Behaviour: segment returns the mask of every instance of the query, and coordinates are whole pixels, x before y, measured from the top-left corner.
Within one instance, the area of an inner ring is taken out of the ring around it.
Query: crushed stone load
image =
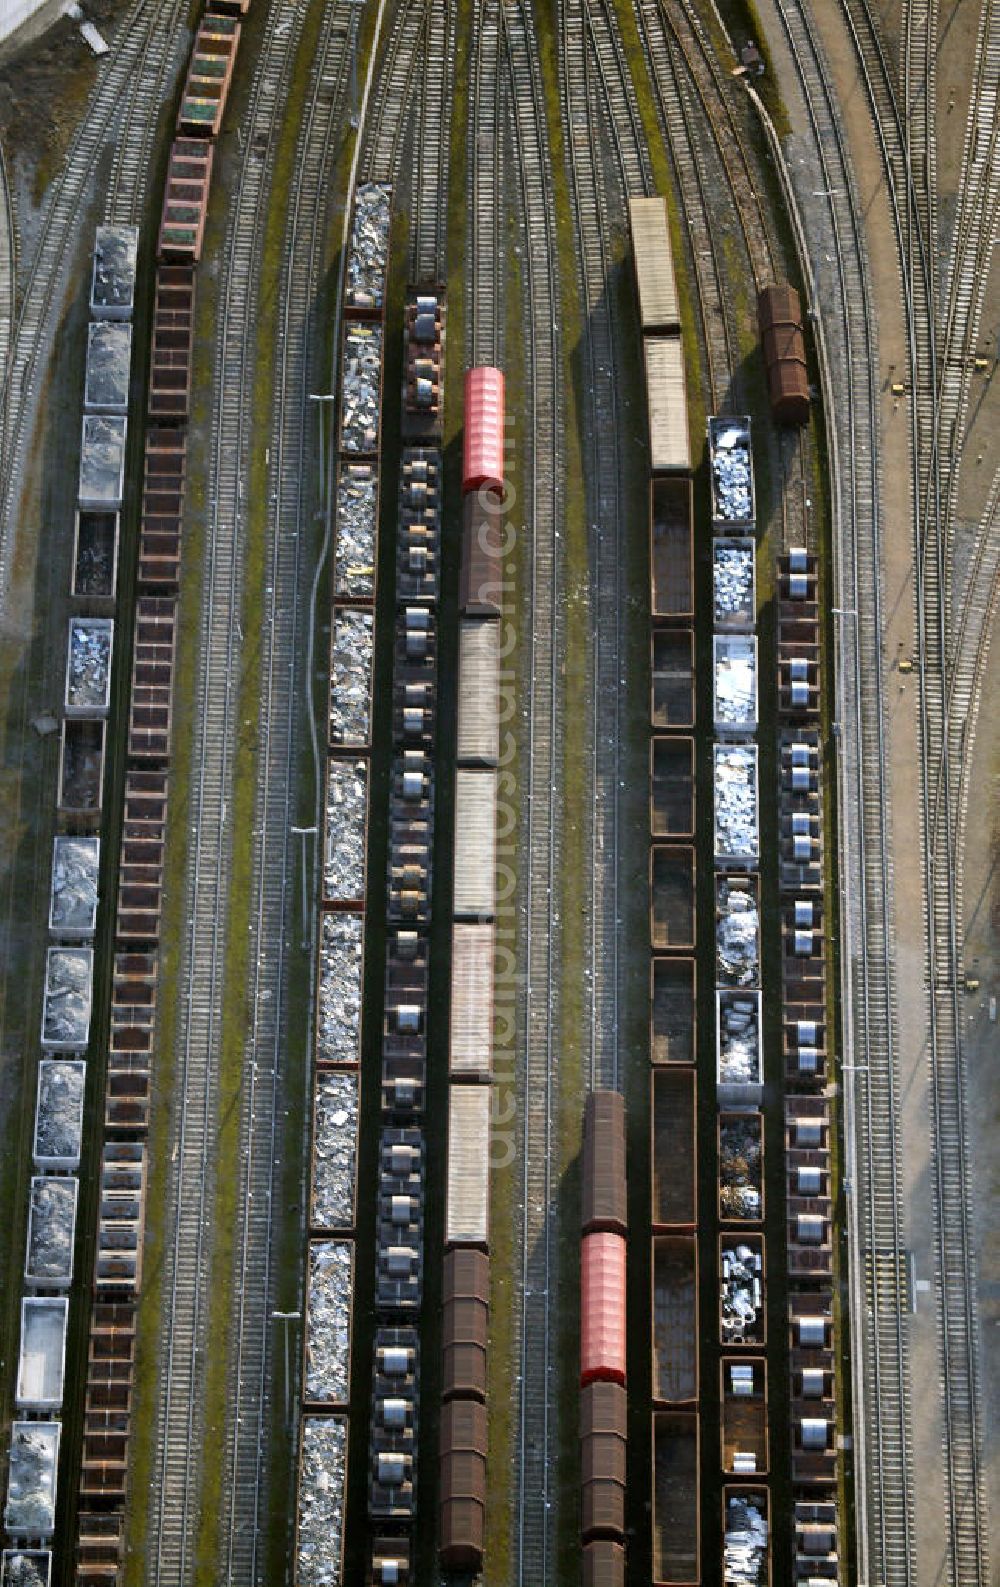
[[[79,1182],[74,1178],[60,1178],[32,1177],[31,1186],[25,1279],[26,1283],[41,1286],[65,1287],[70,1283],[73,1274],[74,1240]]]
[[[341,387],[342,395],[341,447],[344,452],[370,454],[378,452],[381,390],[383,335],[381,325],[351,324],[345,331]]]
[[[354,215],[346,275],[346,301],[348,306],[360,309],[381,309],[384,300],[389,240],[391,189],[385,185],[370,183],[358,187],[355,198]]]
[[[302,1437],[299,1476],[296,1578],[299,1587],[342,1587],[342,1567],[347,1441],[347,1420],[343,1416],[321,1417],[305,1415],[302,1419]]]
[[[364,762],[330,760],[329,765],[325,830],[325,890],[328,901],[358,901],[364,897],[367,800],[367,768]]]
[[[727,1495],[724,1542],[724,1587],[763,1587],[768,1579],[768,1525],[763,1502],[757,1500],[751,1495]]]
[[[351,1242],[340,1240],[313,1240],[310,1244],[309,1278],[306,1305],[306,1399],[311,1402],[346,1403],[348,1398],[350,1363],[350,1327],[353,1292],[353,1246]]]
[[[312,1199],[309,1222],[316,1228],[348,1228],[353,1222],[355,1204],[359,1105],[359,1080],[357,1074],[322,1072],[317,1075],[314,1098]]]
[[[48,950],[41,1036],[42,1046],[51,1050],[82,1051],[88,1044],[92,1002],[93,950],[88,948],[53,948]]]
[[[729,987],[754,987],[759,985],[760,963],[759,935],[760,923],[756,899],[747,888],[721,878],[717,881],[717,911],[716,940],[717,985]]]
[[[34,1154],[36,1165],[74,1167],[79,1165],[81,1151],[86,1065],[83,1061],[64,1062],[56,1060],[39,1063]]]
[[[361,997],[364,941],[362,917],[355,915],[325,915],[322,920],[318,985],[317,1056],[319,1062],[358,1062],[360,1057]]]
[[[332,742],[350,747],[368,745],[371,734],[371,706],[373,663],[373,613],[340,609],[334,615],[331,649],[330,735]]]
[[[736,523],[752,522],[754,514],[752,470],[749,429],[743,421],[710,420],[712,481],[713,485],[714,515],[717,521]]]
[[[54,1529],[57,1464],[61,1426],[60,1422],[22,1422],[13,1422],[11,1436],[8,1493],[4,1523],[8,1532],[40,1537],[50,1537]]]
[[[67,712],[74,714],[106,713],[109,705],[113,632],[113,622],[109,619],[77,619],[70,620],[68,645],[65,701]]]
[[[759,856],[756,749],[752,746],[717,745],[714,753],[715,853],[719,857],[755,862]]]
[[[49,929],[53,934],[77,937],[91,937],[96,925],[100,855],[100,840],[96,837],[57,836],[54,841],[52,877],[50,900]]]
[[[365,464],[347,464],[339,473],[336,502],[336,531],[334,587],[336,599],[372,599],[374,592],[377,503],[377,481],[375,468]]]
[[[96,231],[91,296],[91,312],[98,318],[126,319],[131,315],[133,306],[138,248],[139,228],[134,226],[99,226]]]
[[[761,1214],[762,1201],[761,1190],[762,1166],[760,1116],[756,1114],[744,1116],[732,1114],[726,1117],[720,1125],[720,1211],[724,1218],[758,1219]]]
[[[718,993],[719,1043],[718,1081],[721,1085],[760,1085],[761,1079],[759,993],[743,997],[736,993]]]
[[[752,545],[716,541],[713,548],[714,624],[721,627],[752,626],[755,618],[754,589],[754,549]]]
[[[760,1249],[748,1244],[724,1240],[720,1246],[721,1274],[720,1298],[723,1342],[759,1342],[763,1337],[763,1257]]]

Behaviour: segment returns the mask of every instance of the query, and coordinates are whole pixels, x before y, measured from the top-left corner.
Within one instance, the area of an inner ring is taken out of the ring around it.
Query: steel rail
[[[143,0],[135,0],[113,38],[109,54],[101,64],[86,114],[78,126],[47,198],[34,252],[21,262],[20,303],[10,334],[10,351],[0,390],[0,413],[3,423],[0,439],[0,600],[7,594],[12,543],[26,450],[33,431],[41,387],[37,377],[40,361],[55,332],[55,317],[71,272],[70,260],[79,243],[79,220],[98,168],[100,154],[118,121],[123,103],[131,103],[133,116],[155,120],[156,112],[145,72],[156,35],[165,36],[176,24],[183,0],[165,0],[165,6],[152,8]],[[134,128],[130,121],[118,133],[123,142]],[[154,91],[160,80],[158,66],[154,71]]]
[[[363,130],[361,163],[362,181],[395,184],[399,179],[403,149],[403,138],[413,105],[413,95],[421,70],[430,10],[438,0],[403,0],[395,14],[380,69],[380,91],[372,124]]]
[[[914,557],[921,771],[920,790],[929,1019],[935,1230],[939,1285],[940,1369],[943,1394],[949,1560],[956,1587],[977,1587],[988,1578],[987,1541],[983,1519],[978,1366],[978,1332],[968,1190],[968,1152],[961,1025],[952,773],[946,710],[947,680],[944,517],[942,507],[938,352],[935,326],[933,193],[915,182],[910,158],[912,132],[895,99],[869,0],[862,1],[864,27],[858,29],[848,4],[845,9],[891,177],[889,149],[893,141],[904,164],[906,228],[893,188],[893,216],[903,265],[909,346],[915,396],[913,463],[917,503]],[[917,144],[927,184],[931,154]],[[932,812],[939,794],[941,819],[936,827]]]
[[[447,200],[450,163],[450,137],[456,28],[455,0],[430,0],[427,10],[427,33],[417,138],[417,176],[411,223],[410,282],[422,285],[442,286],[446,278]]]
[[[527,450],[531,482],[528,495],[531,554],[526,849],[526,945],[528,976],[522,1093],[524,1129],[520,1292],[516,1326],[519,1357],[518,1414],[519,1440],[514,1521],[517,1582],[523,1587],[544,1587],[554,1566],[554,1510],[550,1442],[554,1432],[552,1306],[556,1210],[553,1199],[553,1112],[557,1091],[558,984],[556,979],[561,806],[557,793],[562,609],[557,540],[562,511],[561,382],[557,245],[551,195],[553,188],[538,51],[530,10],[519,0],[501,7],[501,22],[511,91],[516,191],[524,239],[523,266],[528,331],[525,350],[528,399]]]
[[[272,406],[267,527],[270,569],[265,591],[265,660],[258,727],[257,783],[253,846],[254,908],[250,986],[251,1023],[244,1066],[246,1080],[241,1124],[242,1166],[235,1302],[236,1344],[223,1493],[227,1492],[226,1581],[232,1587],[257,1581],[262,1495],[267,1460],[265,1414],[274,1355],[271,1349],[273,1210],[288,989],[288,943],[292,930],[294,866],[291,829],[295,816],[298,703],[310,689],[310,674],[302,669],[299,640],[308,523],[309,455],[307,444],[313,312],[323,267],[328,198],[347,86],[349,54],[343,22],[348,7],[335,3],[326,8],[298,138],[287,228],[277,375]]]
[[[736,327],[724,287],[705,183],[703,155],[708,151],[697,146],[690,92],[675,53],[680,47],[670,45],[659,0],[634,0],[637,24],[656,101],[661,130],[673,160],[694,269],[712,409],[717,413],[731,407],[737,398],[735,385],[739,363]],[[718,150],[713,146],[710,158],[715,158]]]
[[[496,366],[502,362],[503,316],[499,313],[504,283],[501,244],[502,227],[503,157],[502,133],[507,124],[500,60],[499,0],[478,0],[474,16],[473,113],[469,116],[468,149],[469,177],[467,203],[471,226],[471,245],[466,253],[465,298],[472,308],[465,321],[466,359],[470,365],[486,364]]]
[[[216,381],[206,579],[200,639],[199,713],[195,731],[195,778],[192,840],[186,880],[189,909],[181,972],[179,1103],[175,1135],[177,1167],[170,1202],[174,1237],[167,1242],[163,1354],[166,1360],[158,1402],[156,1479],[151,1506],[152,1580],[160,1587],[181,1587],[192,1564],[197,1522],[197,1450],[203,1410],[198,1384],[206,1349],[206,1229],[210,1228],[211,1146],[216,1097],[223,991],[226,915],[232,833],[227,819],[233,773],[239,669],[239,597],[243,566],[245,493],[242,485],[250,436],[253,346],[265,213],[275,155],[275,131],[305,13],[294,0],[272,6],[252,84],[243,159],[228,228],[215,359]]]
[[[820,166],[828,219],[821,246],[831,245],[836,268],[834,310],[828,330],[835,341],[825,362],[828,425],[834,466],[836,571],[839,600],[840,771],[842,795],[845,940],[855,948],[847,953],[845,1123],[853,1167],[848,1223],[854,1277],[851,1294],[862,1286],[869,1302],[864,1319],[855,1318],[854,1357],[864,1359],[869,1394],[855,1396],[856,1444],[863,1454],[856,1475],[859,1514],[872,1519],[858,1531],[859,1579],[895,1587],[910,1580],[914,1553],[907,1344],[901,1308],[899,1262],[903,1251],[894,976],[881,647],[882,617],[881,526],[877,480],[879,424],[874,325],[869,312],[865,247],[839,115],[804,7],[796,0],[778,0],[778,9],[800,80]],[[833,401],[833,361],[848,374]],[[816,300],[818,341],[825,348],[825,313]],[[850,710],[844,684],[853,678]]]

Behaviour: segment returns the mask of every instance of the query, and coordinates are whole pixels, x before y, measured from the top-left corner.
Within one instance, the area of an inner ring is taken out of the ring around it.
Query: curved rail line
[[[524,243],[523,262],[526,315],[525,370],[528,410],[524,436],[530,486],[525,495],[531,544],[526,843],[526,907],[527,1007],[520,1101],[524,1128],[519,1303],[515,1324],[519,1357],[518,1412],[519,1443],[515,1481],[514,1543],[516,1580],[525,1587],[544,1587],[555,1562],[552,1450],[556,1364],[553,1354],[552,1287],[556,1276],[553,1153],[557,1078],[559,889],[562,824],[558,787],[560,720],[560,658],[563,611],[557,536],[563,508],[561,422],[562,392],[556,235],[551,197],[553,184],[537,43],[530,10],[519,0],[502,6],[501,19],[511,93],[517,205]]]
[[[730,302],[725,291],[705,183],[705,159],[715,159],[715,148],[707,149],[703,132],[697,131],[688,81],[684,79],[676,45],[672,47],[658,0],[635,0],[635,13],[657,105],[661,131],[672,156],[694,270],[707,366],[708,385],[713,410],[718,413],[741,403],[734,385],[739,364],[737,333]]]
[[[957,913],[954,781],[949,743],[954,725],[947,718],[948,674],[944,515],[941,484],[940,357],[935,326],[933,195],[925,185],[933,177],[932,150],[918,147],[924,181],[913,180],[910,137],[894,95],[869,1],[863,0],[863,26],[847,10],[890,181],[901,150],[907,199],[902,210],[892,187],[894,220],[903,268],[915,400],[913,466],[917,504],[914,559],[920,732],[922,848],[928,996],[932,1163],[939,1292],[940,1357],[947,1489],[946,1515],[949,1561],[955,1587],[978,1587],[988,1579],[988,1553],[983,1504],[976,1287],[969,1206],[969,1174]],[[927,144],[933,140],[927,103]]]
[[[92,186],[101,150],[113,134],[124,143],[155,123],[159,106],[155,99],[161,81],[159,45],[176,26],[183,0],[167,0],[164,6],[150,7],[142,0],[135,0],[114,36],[109,55],[102,64],[88,108],[75,133],[49,193],[34,253],[21,263],[20,304],[10,336],[10,352],[0,393],[3,430],[0,439],[0,596],[6,590],[25,456],[34,428],[40,393],[39,366],[55,332],[55,323],[70,270],[70,262],[80,243],[79,216],[86,211],[86,196]],[[124,126],[118,126],[122,103],[130,104],[129,116]]]
[[[847,1216],[855,1271],[851,1294],[863,1288],[868,1306],[852,1311],[855,1361],[862,1361],[855,1382],[855,1443],[857,1464],[859,1580],[885,1582],[887,1587],[910,1583],[914,1557],[910,1392],[901,1273],[904,1245],[900,1184],[899,1091],[881,647],[883,599],[879,500],[877,350],[869,301],[864,240],[838,111],[804,6],[797,0],[778,0],[778,8],[800,80],[821,170],[826,206],[821,245],[834,263],[833,281],[817,270],[820,347],[831,337],[825,376],[838,549],[835,571],[841,620],[838,650],[841,805],[843,823],[845,1026],[845,1122],[851,1183]],[[838,371],[837,402],[828,384],[834,368]]]
[[[396,184],[400,173],[404,135],[413,105],[413,88],[422,70],[428,14],[434,7],[434,0],[403,0],[395,15],[380,69],[381,88],[371,125],[365,129],[361,163],[362,181]]]
[[[244,545],[245,477],[250,436],[255,324],[263,233],[275,153],[275,134],[304,14],[293,0],[272,6],[253,80],[242,162],[228,228],[215,355],[216,374],[205,585],[200,638],[199,707],[195,732],[192,837],[187,873],[188,919],[182,959],[177,1120],[174,1133],[177,1167],[169,1198],[174,1230],[165,1255],[162,1373],[157,1419],[156,1483],[151,1500],[151,1577],[158,1587],[180,1587],[192,1567],[197,1533],[202,1410],[198,1387],[207,1348],[208,1230],[211,1225],[212,1152],[223,997],[226,916],[232,837],[227,817],[231,798],[239,680],[239,617]]]
[[[269,561],[262,632],[266,637],[258,737],[258,766],[253,851],[254,894],[252,940],[255,945],[249,991],[252,1021],[246,1049],[242,1136],[241,1217],[237,1240],[234,1363],[226,1453],[226,1583],[233,1587],[258,1581],[262,1499],[266,1457],[266,1419],[275,1359],[272,1337],[272,1213],[281,1186],[275,1163],[284,1065],[288,979],[287,947],[293,928],[295,870],[291,830],[295,818],[298,705],[310,687],[301,656],[302,599],[306,583],[310,371],[314,361],[314,306],[323,271],[328,198],[347,86],[349,51],[343,22],[346,5],[327,7],[297,144],[287,232],[277,376],[272,407],[267,529]]]

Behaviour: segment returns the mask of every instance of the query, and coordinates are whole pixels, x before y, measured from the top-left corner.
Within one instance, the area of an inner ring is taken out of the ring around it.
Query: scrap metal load
[[[718,533],[729,534],[736,532],[753,533],[756,525],[756,506],[749,416],[733,417],[709,417],[708,430],[711,493],[713,525]]]
[[[584,1117],[582,1180],[580,1436],[582,1475],[582,1536],[585,1552],[598,1541],[606,1546],[607,1581],[624,1581],[626,1454],[626,1361],[625,1352],[627,1208],[625,1110],[623,1097],[617,1091],[595,1090],[587,1099]]]

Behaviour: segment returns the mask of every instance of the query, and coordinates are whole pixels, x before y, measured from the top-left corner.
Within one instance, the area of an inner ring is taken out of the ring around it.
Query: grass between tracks
[[[205,1448],[190,1452],[202,1475],[195,1571],[197,1587],[215,1587],[219,1549],[234,1296],[234,1256],[240,1180],[240,1135],[246,1038],[252,1011],[249,1004],[253,851],[249,837],[254,824],[267,541],[267,466],[265,446],[251,443],[241,623],[245,641],[240,663],[233,796],[229,817],[234,838],[226,914],[226,960],[218,1080],[218,1125],[213,1145],[209,1312],[203,1400]],[[204,267],[199,273],[184,559],[175,678],[170,814],[167,840],[157,1047],[157,1088],[152,1111],[146,1243],[157,1259],[148,1264],[139,1316],[132,1491],[140,1500],[130,1506],[126,1587],[141,1587],[148,1522],[147,1498],[154,1478],[154,1442],[161,1362],[163,1243],[172,1099],[175,1095],[179,978],[187,902],[184,885],[189,841],[200,626],[205,584],[205,527],[213,461],[209,444],[214,373],[214,330],[220,309],[217,273]],[[284,254],[286,203],[269,204],[264,230],[250,433],[253,438],[270,435],[280,278]],[[206,260],[219,258],[224,246],[227,214],[217,197],[232,181],[230,162],[219,161],[204,250]],[[297,106],[306,92],[320,19],[315,9],[306,19],[293,73],[289,103]],[[305,998],[296,994],[309,971],[294,952],[291,961],[289,1052],[304,1051]],[[290,187],[298,122],[289,116],[278,131],[273,182],[275,193],[287,195]],[[302,1139],[302,1100],[293,1085],[286,1128],[290,1145]],[[247,50],[247,80],[237,92],[231,123],[245,98],[251,52]],[[287,1515],[280,1548],[287,1556]],[[298,1264],[299,1251],[283,1265]]]

